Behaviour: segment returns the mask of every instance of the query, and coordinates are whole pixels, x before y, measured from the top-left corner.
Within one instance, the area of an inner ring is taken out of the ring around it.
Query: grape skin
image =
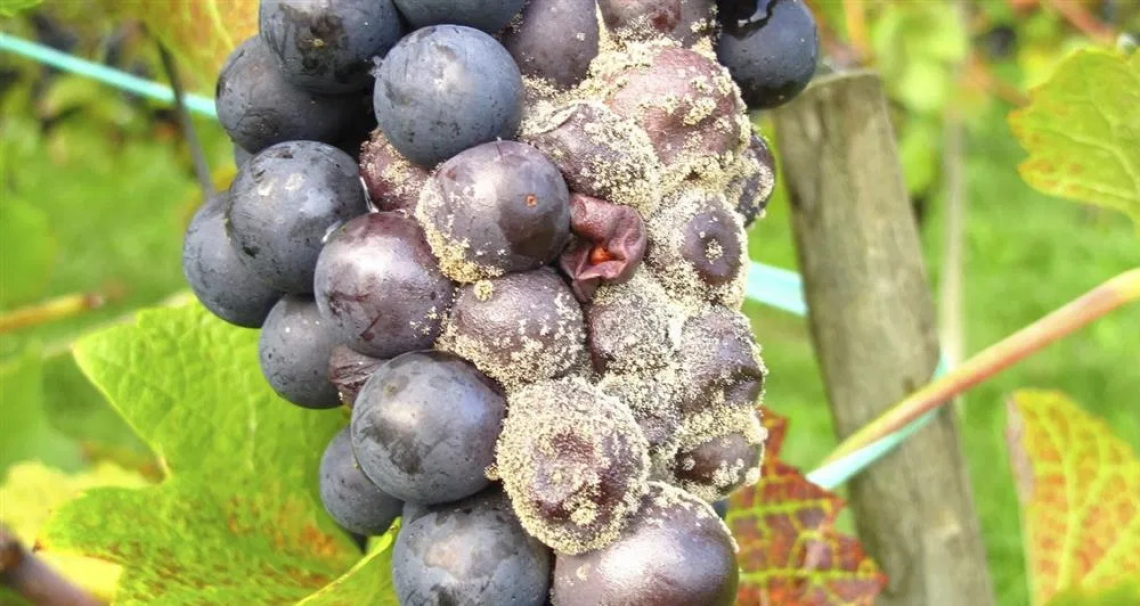
[[[555,260],[570,238],[569,191],[557,167],[534,147],[513,141],[497,141],[473,147],[441,164],[427,183],[415,215],[425,227],[428,239],[446,274],[457,281],[470,282],[507,273],[534,269]]]
[[[336,230],[320,253],[316,266],[314,281],[315,297],[321,313],[338,339],[359,352],[379,358],[390,358],[413,350],[430,348],[440,333],[442,321],[448,310],[454,293],[453,284],[442,275],[418,225],[402,213],[372,213],[355,218]]]
[[[285,78],[295,85],[322,94],[339,94],[365,90],[373,82],[370,73],[373,58],[382,58],[401,36],[402,29],[397,11],[391,0],[339,0],[335,2],[314,2],[310,0],[260,0],[259,29],[262,39],[273,52],[278,66]]]
[[[374,97],[375,114],[380,127],[394,147],[411,161],[429,168],[473,146],[500,138],[508,139],[513,137],[520,123],[523,92],[521,73],[508,52],[492,37],[479,30],[464,26],[438,25],[423,28],[405,37],[390,52],[378,71]]]
[[[258,36],[247,40],[231,53],[220,73],[216,89],[216,107],[219,120],[232,140],[246,150],[256,153],[274,144],[294,140],[337,141],[350,122],[357,99],[351,95],[325,96],[303,90],[286,81],[272,54]]]
[[[230,239],[225,229],[225,214],[229,201],[228,191],[210,199],[195,215],[185,235],[182,257],[183,273],[199,301],[216,316],[232,324],[249,328],[259,328],[282,294],[264,285],[241,263],[230,244]]]
[[[416,28],[441,24],[461,25],[479,29],[489,34],[494,34],[508,24],[522,9],[527,0],[394,0],[402,15]]]
[[[250,159],[238,174],[231,188],[231,205],[227,216],[229,231],[235,252],[248,269],[266,284],[281,291],[295,293],[311,293],[317,260],[325,238],[334,226],[368,211],[356,164],[348,155],[332,146],[312,141],[291,141],[270,147]]]
[[[403,606],[440,605],[447,604],[469,606],[540,606],[546,603],[552,557],[549,549],[524,532],[502,492],[492,489],[460,502],[431,508],[403,527],[395,543],[392,561],[392,576],[399,602]]]
[[[739,86],[744,102],[752,109],[770,109],[788,102],[805,88],[813,76],[818,60],[819,39],[815,21],[809,9],[799,0],[767,0],[760,3],[755,15],[728,15],[724,31],[716,46],[717,57],[728,69]]]
[[[559,553],[556,558],[552,592],[553,602],[561,606],[594,606],[601,604],[672,606],[731,606],[735,600],[739,574],[735,554],[736,546],[727,528],[710,505],[683,491],[663,483],[650,483],[650,490],[622,539],[605,548],[578,555]]]
[[[326,448],[320,463],[319,484],[320,498],[326,510],[340,526],[353,533],[366,536],[375,536],[383,534],[401,513],[403,505],[400,501],[380,491],[361,471],[352,450],[350,433],[347,427],[337,433]]]
[[[510,275],[465,286],[459,290],[453,310],[438,346],[472,361],[480,370],[509,388],[564,375],[578,362],[586,359],[584,322],[581,308],[567,285],[549,267]]]
[[[490,484],[485,470],[494,463],[494,449],[505,412],[505,400],[497,387],[468,362],[442,351],[412,352],[395,358],[379,368],[367,382],[356,399],[351,422],[353,446],[363,471],[381,490],[403,500],[426,504],[444,503],[472,495]]]
[[[599,31],[594,0],[530,0],[522,11],[521,18],[506,29],[502,36],[502,43],[515,59],[523,75],[543,79],[561,88],[574,86],[586,77],[591,60],[598,55]]]
[[[334,408],[341,404],[336,388],[328,379],[328,365],[334,343],[324,325],[315,303],[309,296],[286,295],[273,307],[262,328],[259,340],[259,361],[263,374],[272,388],[283,398],[301,407],[317,409]]]

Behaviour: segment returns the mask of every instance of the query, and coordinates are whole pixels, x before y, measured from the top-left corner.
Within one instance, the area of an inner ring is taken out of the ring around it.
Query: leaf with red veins
[[[588,302],[602,282],[620,283],[630,279],[645,255],[647,239],[644,223],[636,209],[580,194],[573,194],[570,199],[571,215],[571,230],[577,236],[574,243],[562,254],[560,261],[561,268],[571,279],[571,286],[577,298],[583,302]]]
[[[796,468],[780,460],[780,450],[787,431],[787,420],[765,409],[761,417],[768,434],[760,481],[750,488],[739,490],[731,496],[727,521],[740,547],[738,556],[741,572],[737,606],[787,605],[792,606],[840,606],[871,605],[885,586],[886,578],[855,538],[838,533],[834,523],[844,503],[838,496],[812,483]]]

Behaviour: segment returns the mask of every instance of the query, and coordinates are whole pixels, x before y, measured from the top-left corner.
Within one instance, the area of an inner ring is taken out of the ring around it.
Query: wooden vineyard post
[[[929,380],[938,362],[935,311],[913,212],[906,192],[881,80],[872,72],[855,72],[820,79],[793,102],[775,112],[776,133],[790,201],[800,266],[804,279],[813,344],[822,369],[831,410],[841,439]],[[877,603],[904,606],[984,606],[995,603],[953,410],[948,407],[931,423],[895,451],[853,479],[849,485],[853,512],[862,543],[889,577],[889,584]]]

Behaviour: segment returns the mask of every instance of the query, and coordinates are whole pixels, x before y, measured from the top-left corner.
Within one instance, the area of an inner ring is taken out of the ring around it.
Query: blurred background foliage
[[[943,299],[962,302],[958,338],[966,354],[979,350],[1140,261],[1135,229],[1125,216],[1044,196],[1027,187],[1015,169],[1024,156],[1005,119],[1073,48],[1113,45],[1121,32],[1140,32],[1140,4],[1114,0],[989,0],[982,2],[917,2],[910,0],[809,0],[821,24],[826,71],[869,66],[881,71],[890,94],[906,178],[924,240],[933,285],[949,271],[961,271],[962,285]],[[108,461],[155,478],[151,455],[79,372],[68,351],[78,334],[128,318],[132,310],[185,295],[180,268],[181,235],[201,196],[178,121],[171,108],[6,54],[0,54],[0,313],[71,297],[79,303],[55,320],[0,333],[0,478],[18,461],[34,458],[71,473]],[[959,405],[963,438],[1000,604],[1028,604],[1017,502],[1005,452],[1003,399],[1017,387],[1061,389],[1080,400],[1136,449],[1140,449],[1138,336],[1140,311],[1135,305],[1093,325],[968,393]],[[119,2],[49,2],[9,18],[29,0],[0,0],[0,30],[163,82],[156,41],[172,48],[190,88],[208,95],[216,69],[231,47],[255,29],[256,0],[130,0]],[[752,303],[746,306],[772,372],[766,401],[795,427],[782,451],[789,462],[811,469],[835,444],[821,381],[803,319]],[[778,188],[767,217],[750,231],[752,259],[795,270],[795,262],[785,192]],[[233,176],[230,146],[218,124],[197,118],[195,124],[219,187]],[[948,209],[964,208],[961,256],[946,256]],[[768,116],[757,115],[757,127],[770,136]]]

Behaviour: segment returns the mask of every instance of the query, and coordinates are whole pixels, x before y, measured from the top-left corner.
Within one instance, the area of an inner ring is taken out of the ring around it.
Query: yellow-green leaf
[[[172,52],[179,61],[179,67],[194,89],[202,93],[212,92],[217,73],[229,52],[245,39],[257,33],[258,0],[105,0],[107,6],[122,16],[140,19]]]
[[[1062,393],[1049,391],[1021,390],[1009,401],[1009,444],[1022,510],[1031,592],[1035,604],[1044,604],[1060,592],[1070,590],[1091,594],[1140,576],[1140,462],[1128,444],[1114,435],[1106,422],[1090,415]],[[1123,407],[1134,403],[1120,402]]]
[[[167,479],[157,486],[139,490],[108,488],[92,490],[63,507],[51,518],[39,543],[48,551],[77,552],[123,565],[117,597],[123,601],[247,604],[294,602],[317,592],[348,572],[361,557],[360,551],[323,511],[315,486],[320,457],[329,440],[348,421],[341,410],[316,411],[300,409],[278,398],[262,377],[257,362],[257,331],[229,326],[196,304],[141,312],[134,324],[114,327],[81,339],[74,350],[79,366],[157,456],[167,472]],[[360,602],[374,602],[380,596],[357,596]],[[389,573],[382,567],[371,572],[381,578]]]
[[[38,462],[25,462],[10,467],[0,489],[0,518],[26,546],[34,546],[40,530],[50,513],[83,491],[100,486],[139,487],[147,485],[146,480],[136,472],[122,468],[112,463],[103,462],[81,473],[68,474]],[[101,599],[111,600],[120,572],[120,566],[98,559],[62,554],[42,553],[44,560],[73,582]]]
[[[1019,166],[1022,176],[1033,187],[1048,194],[1114,209],[1129,214],[1140,228],[1140,110],[1140,52],[1126,58],[1106,51],[1082,50],[1064,60],[1051,79],[1031,92],[1031,104],[1011,114],[1010,121],[1015,134],[1031,156]]]

